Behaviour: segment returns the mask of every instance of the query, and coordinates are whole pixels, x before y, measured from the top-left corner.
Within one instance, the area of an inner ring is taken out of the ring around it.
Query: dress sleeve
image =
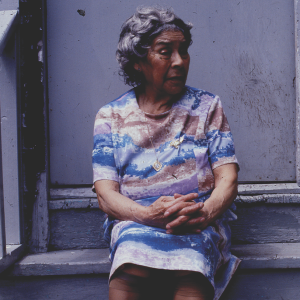
[[[239,164],[235,155],[235,151],[233,139],[227,119],[224,113],[220,98],[216,96],[209,110],[205,126],[205,132],[208,143],[208,150],[209,160],[212,170],[219,166],[230,163],[234,163]]]
[[[116,166],[114,154],[113,137],[111,130],[111,118],[107,108],[103,108],[99,110],[96,116],[94,128],[94,146],[92,155],[93,171],[93,182],[100,180],[111,180],[119,182],[119,178]]]

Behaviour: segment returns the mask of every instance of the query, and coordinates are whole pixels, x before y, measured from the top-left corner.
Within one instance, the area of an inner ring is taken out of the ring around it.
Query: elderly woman
[[[164,290],[157,290],[156,300],[167,291],[171,299],[219,299],[240,261],[230,253],[230,230],[228,222],[236,218],[229,208],[237,194],[237,164],[232,137],[219,97],[200,89],[193,88],[185,85],[188,73],[190,60],[188,49],[191,44],[191,25],[185,23],[170,10],[149,7],[138,9],[136,13],[123,24],[118,46],[117,57],[125,83],[135,87],[100,109],[95,120],[93,158],[94,184],[100,207],[108,216],[105,225],[105,235],[110,239],[110,252],[111,266],[109,299],[147,299],[147,286],[155,290],[153,279],[159,278]]]

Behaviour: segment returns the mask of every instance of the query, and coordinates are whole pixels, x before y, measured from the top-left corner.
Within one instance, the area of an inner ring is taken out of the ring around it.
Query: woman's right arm
[[[100,209],[104,211],[108,215],[116,219],[123,220],[134,221],[140,223],[144,223],[147,214],[146,207],[142,206],[128,198],[119,193],[119,185],[116,181],[108,180],[99,180],[94,183],[95,188]]]
[[[178,217],[176,213],[169,217],[165,216],[164,213],[168,208],[177,203],[178,212],[185,207],[189,207],[190,214],[199,210],[199,204],[192,201],[197,198],[198,194],[193,193],[176,198],[169,196],[163,196],[157,199],[154,203],[147,207],[141,205],[119,193],[119,185],[116,181],[108,180],[97,180],[94,184],[100,209],[110,216],[120,220],[132,221],[146,225],[155,227],[166,228],[166,225],[174,219]],[[190,219],[190,216],[182,216],[179,218],[185,218]]]

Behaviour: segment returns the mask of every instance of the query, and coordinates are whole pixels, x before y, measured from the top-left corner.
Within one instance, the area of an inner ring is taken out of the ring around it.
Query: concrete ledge
[[[245,195],[253,194],[251,195],[266,193],[300,193],[300,188],[297,183],[270,183],[268,184],[239,184],[238,190],[240,194]],[[68,195],[72,198],[73,197],[84,197],[82,198],[91,197],[95,197],[96,199],[96,194],[92,190],[92,186],[88,187],[80,188],[52,188],[50,191],[50,195],[52,199],[61,199]]]
[[[48,206],[49,210],[53,210],[70,209],[84,209],[86,208],[99,209],[99,207],[97,199],[90,198],[82,199],[78,198],[80,199],[71,199],[55,200],[51,200],[48,202]]]
[[[232,246],[232,253],[241,259],[242,259],[240,266],[241,269],[287,269],[300,268],[300,243],[272,243],[268,244],[258,244],[236,245]]]
[[[235,201],[236,204],[256,204],[260,203],[269,204],[300,204],[300,194],[262,194],[260,195],[238,195]]]
[[[268,185],[239,185],[239,194],[234,203],[241,204],[254,204],[258,203],[273,204],[300,204],[300,188],[298,188],[296,184],[272,184]],[[59,189],[50,189],[51,200],[49,202],[49,210],[74,209],[83,209],[87,208],[92,209],[98,209],[98,204],[96,196],[91,190],[90,188],[63,188]]]
[[[300,194],[300,188],[297,183],[271,183],[267,184],[239,184],[238,189],[239,196],[240,195],[250,195],[271,194]]]
[[[295,183],[279,183],[275,184],[271,183],[269,184],[239,184],[238,189],[239,195],[251,195],[272,194],[300,194],[300,187]],[[92,191],[92,187],[78,188],[54,188],[50,189],[50,196],[52,200],[65,199],[93,198],[97,199],[96,198],[96,194]]]
[[[109,253],[109,249],[85,249],[83,250],[65,250],[29,255],[25,257],[14,266],[12,273],[15,276],[37,276],[60,275],[98,274],[109,273],[111,265],[108,257]]]
[[[14,268],[11,274],[15,276],[36,276],[59,275],[99,274],[109,273],[110,269],[110,263],[108,257],[109,253],[108,249],[86,249],[82,250],[66,250],[30,255],[24,258],[19,262],[15,264]],[[300,244],[296,243],[286,243],[284,244],[263,244],[241,245],[236,245],[232,247],[232,253],[242,259],[239,269],[287,269],[300,268]]]
[[[254,196],[250,195],[248,196],[242,195],[238,195],[235,201],[236,204],[255,204],[259,203],[272,204],[300,204],[300,194],[265,194],[259,195]],[[99,209],[97,199],[91,198],[85,198],[87,199],[81,198],[75,199],[65,198],[67,199],[54,200],[50,200],[48,206],[50,210],[73,209],[83,209],[87,208],[92,209]]]

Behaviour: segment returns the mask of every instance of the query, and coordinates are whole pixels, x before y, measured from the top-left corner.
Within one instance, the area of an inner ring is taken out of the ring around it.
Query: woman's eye
[[[167,49],[164,49],[159,52],[159,53],[164,56],[170,56],[171,55],[171,51]]]

